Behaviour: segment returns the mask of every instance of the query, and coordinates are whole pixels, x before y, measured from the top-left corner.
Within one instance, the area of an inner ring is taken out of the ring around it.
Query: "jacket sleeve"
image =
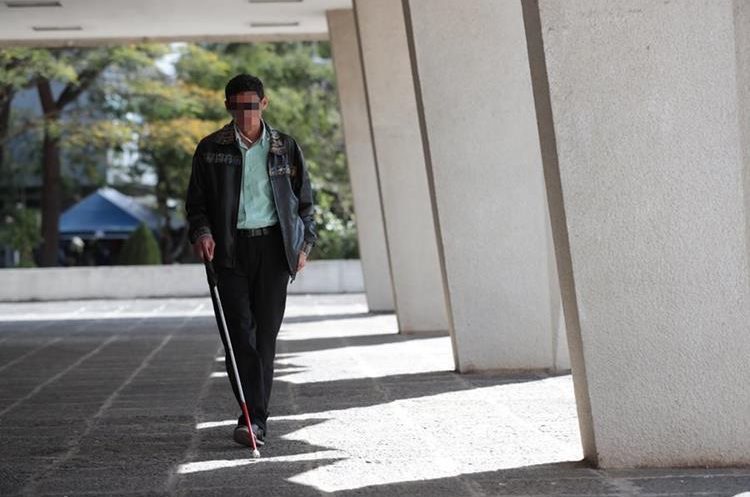
[[[294,140],[293,145],[294,162],[297,167],[297,172],[295,184],[295,193],[299,199],[298,206],[298,213],[304,224],[304,243],[302,249],[308,256],[317,240],[317,236],[314,215],[314,206],[313,193],[308,173],[303,154],[298,144]]]
[[[211,231],[208,213],[208,193],[205,174],[205,168],[199,151],[201,147],[199,143],[193,156],[191,174],[188,186],[185,203],[186,214],[189,227],[188,236],[191,244],[195,243],[201,236],[211,235]]]

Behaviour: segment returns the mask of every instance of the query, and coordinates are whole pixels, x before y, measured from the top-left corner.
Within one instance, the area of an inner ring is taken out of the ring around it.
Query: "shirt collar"
[[[261,134],[260,139],[255,142],[251,142],[244,134],[242,134],[235,122],[233,126],[236,140],[241,147],[248,148],[253,145],[259,141],[262,145],[266,145],[268,138],[267,128],[264,121],[261,119],[262,130]]]

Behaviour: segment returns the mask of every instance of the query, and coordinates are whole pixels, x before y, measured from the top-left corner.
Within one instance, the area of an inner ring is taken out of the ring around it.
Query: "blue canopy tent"
[[[130,235],[143,222],[156,234],[160,226],[160,218],[154,211],[140,204],[134,199],[110,187],[102,187],[65,211],[61,214],[59,231],[61,240],[69,240],[76,236],[82,239],[119,240],[127,239]]]

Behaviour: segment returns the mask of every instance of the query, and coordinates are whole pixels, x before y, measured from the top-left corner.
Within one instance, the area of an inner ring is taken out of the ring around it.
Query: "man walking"
[[[202,139],[195,150],[185,205],[189,227],[189,238],[197,255],[204,261],[213,261],[218,279],[217,284],[240,377],[252,422],[252,429],[260,446],[265,442],[269,401],[273,379],[276,338],[284,315],[288,285],[303,267],[317,238],[313,217],[314,206],[309,178],[301,150],[292,137],[274,129],[261,118],[268,105],[261,80],[248,74],[240,74],[230,80],[225,87],[225,105],[233,120],[222,128]],[[240,413],[233,437],[239,444],[250,445],[249,434]],[[232,388],[239,406],[240,397],[228,354],[224,359]]]

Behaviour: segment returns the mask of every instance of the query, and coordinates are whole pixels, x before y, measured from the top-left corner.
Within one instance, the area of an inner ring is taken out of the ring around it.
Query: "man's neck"
[[[262,133],[263,129],[263,123],[261,122],[258,126],[251,128],[247,129],[243,129],[239,124],[236,124],[238,130],[242,138],[246,141],[252,144],[256,142],[260,137]]]

